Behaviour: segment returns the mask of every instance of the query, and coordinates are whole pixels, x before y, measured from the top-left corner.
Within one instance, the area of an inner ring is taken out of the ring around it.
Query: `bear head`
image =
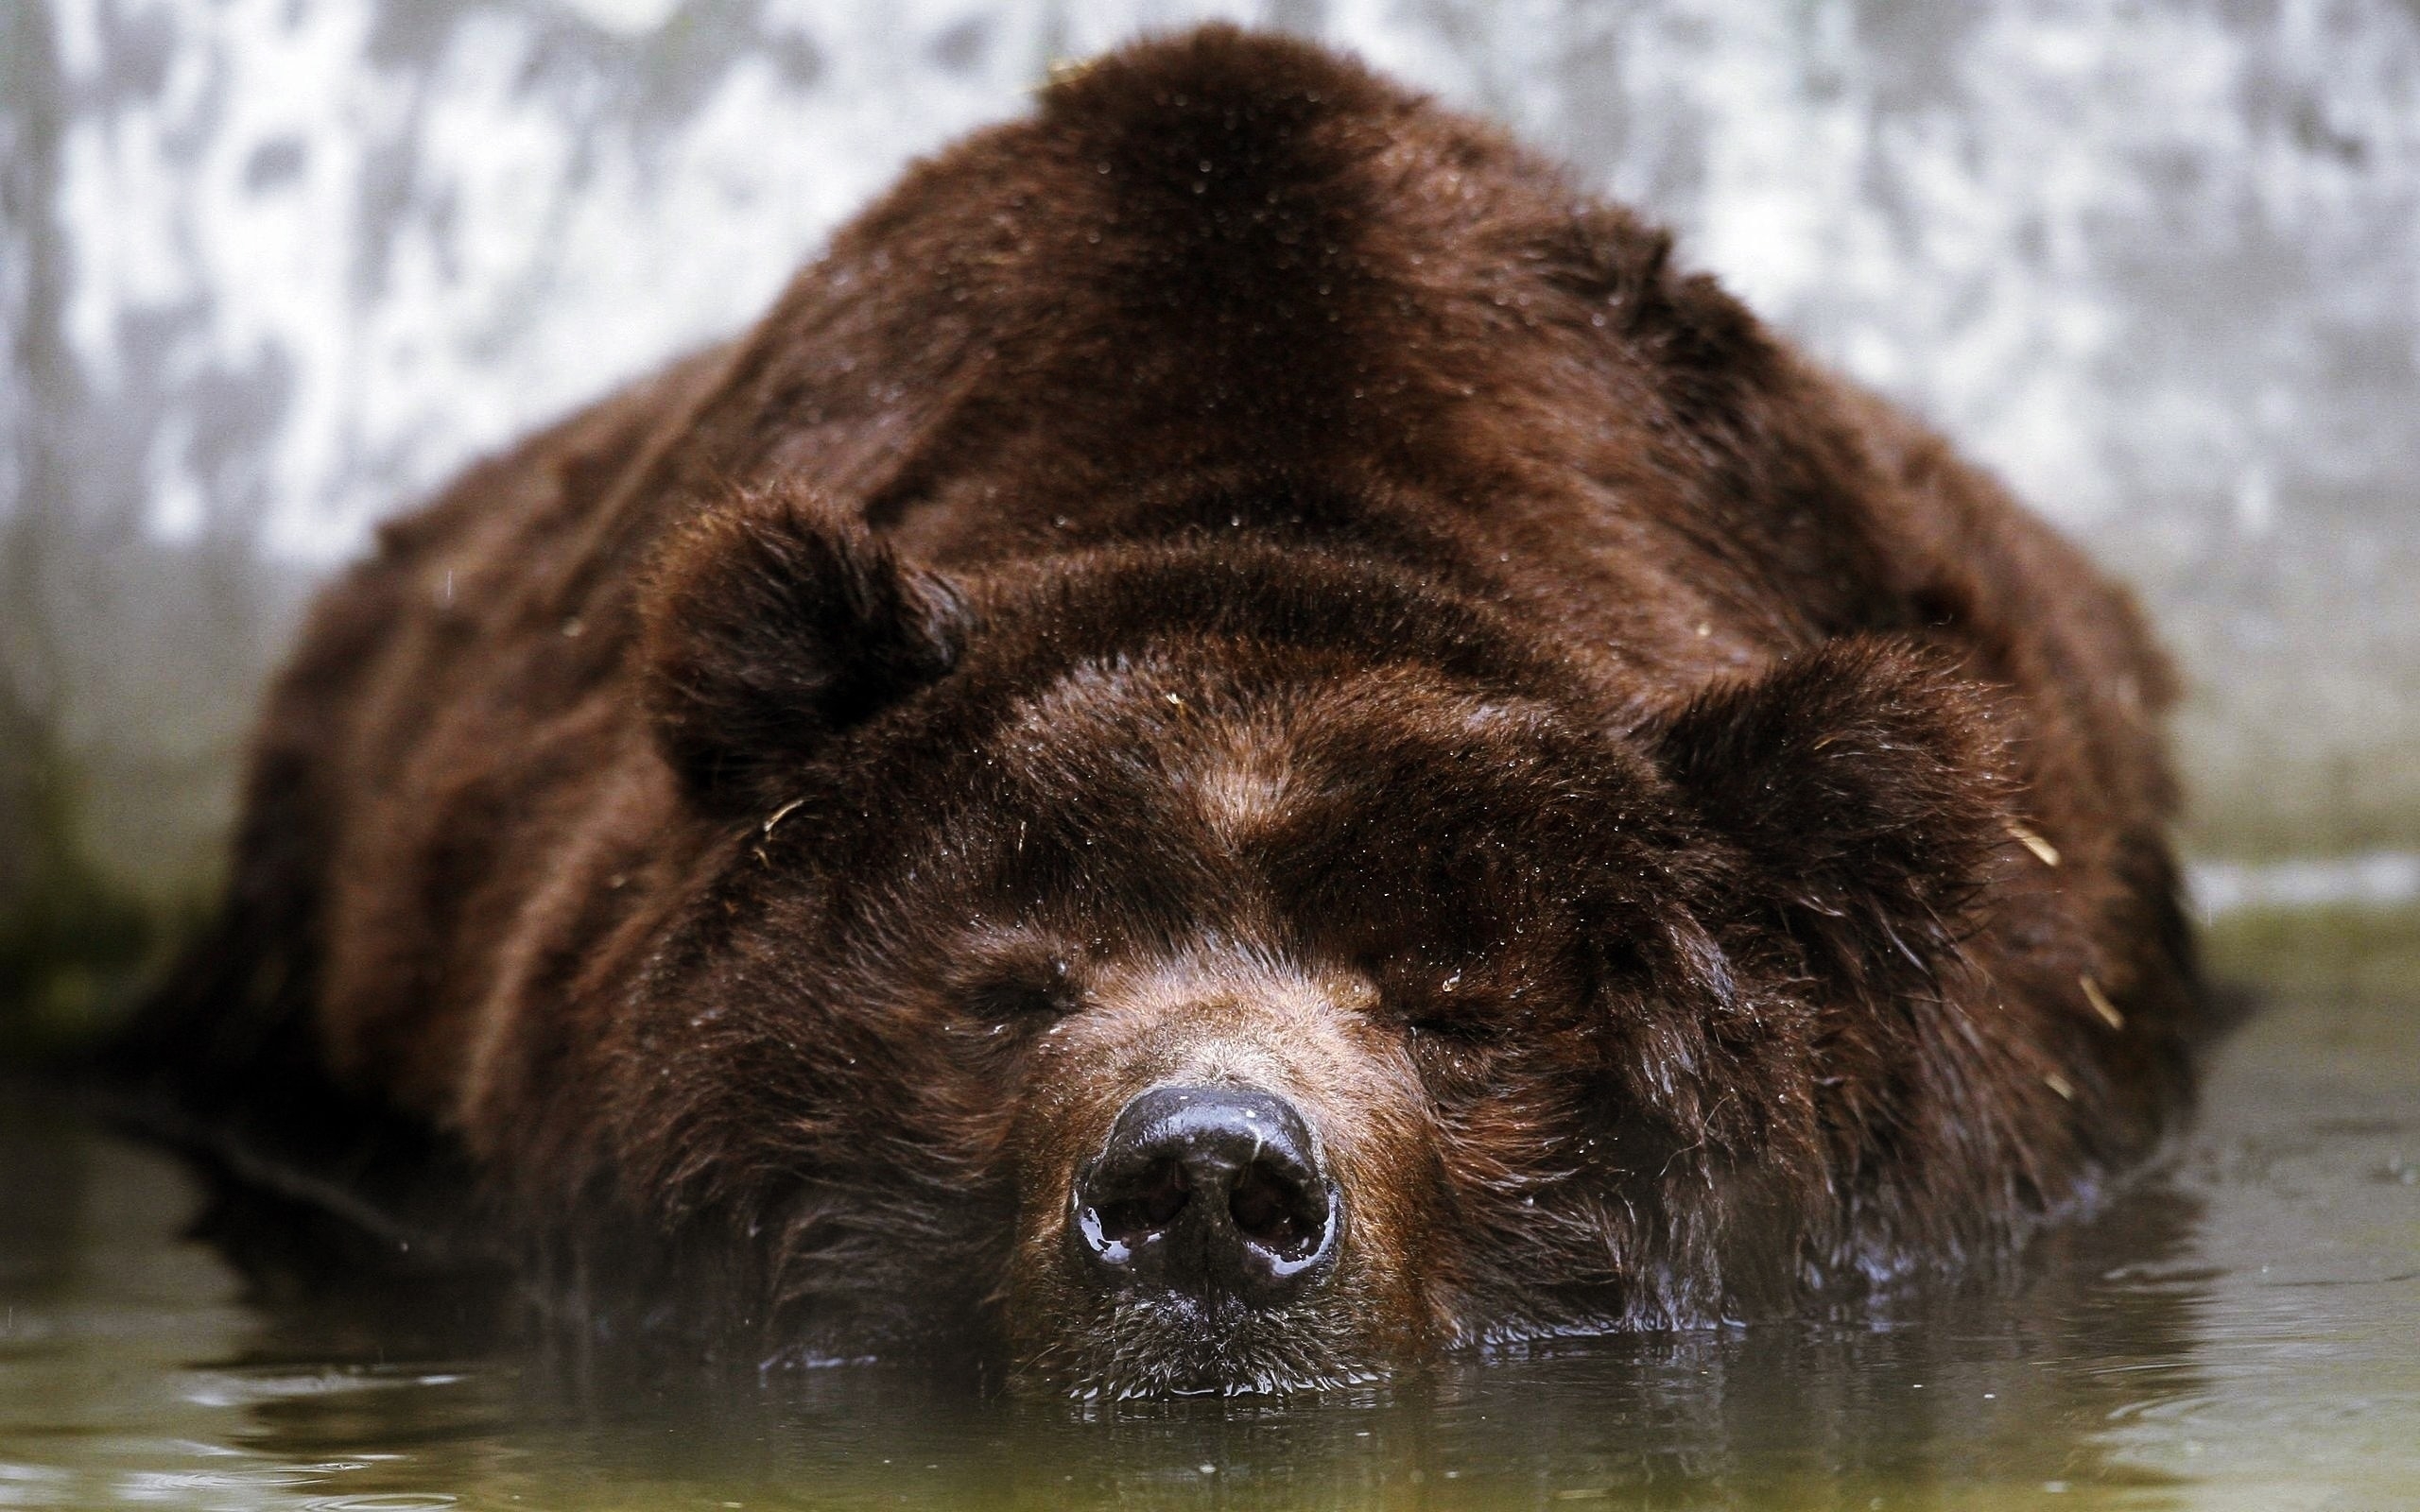
[[[942,574],[909,563],[810,490],[783,487],[716,503],[664,545],[643,606],[646,697],[683,801],[713,835],[633,994],[642,1023],[620,1143],[631,1189],[744,1260],[769,1349],[843,1355],[974,1340],[1020,1379],[1082,1394],[1295,1388],[1376,1378],[1447,1343],[1736,1317],[1778,1303],[1812,1266],[1841,1260],[1887,1270],[1892,1194],[1875,1176],[1904,1063],[1942,1031],[1929,1020],[2006,828],[2008,773],[1994,700],[1936,649],[1896,635],[1840,638],[1681,695],[1608,687],[1504,609],[1374,557],[1263,534],[1108,544]]]

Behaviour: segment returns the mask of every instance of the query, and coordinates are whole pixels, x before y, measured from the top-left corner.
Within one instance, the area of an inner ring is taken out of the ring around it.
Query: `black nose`
[[[1340,1204],[1335,1184],[1322,1173],[1309,1129],[1290,1103],[1265,1091],[1215,1086],[1175,1086],[1142,1092],[1122,1109],[1098,1158],[1079,1175],[1075,1193],[1076,1249],[1098,1280],[1109,1285],[1148,1287],[1203,1297],[1233,1296],[1253,1306],[1274,1306],[1310,1286],[1332,1268],[1338,1247]]]

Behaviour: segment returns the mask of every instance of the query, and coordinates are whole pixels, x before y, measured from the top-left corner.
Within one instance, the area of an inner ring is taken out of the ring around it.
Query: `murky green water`
[[[1882,1326],[1794,1328],[1596,1342],[1458,1366],[1420,1388],[1279,1406],[1190,1401],[1111,1410],[983,1400],[862,1366],[740,1383],[604,1372],[499,1338],[469,1302],[362,1288],[336,1297],[255,1297],[210,1247],[184,1238],[199,1192],[174,1162],[54,1113],[0,1108],[0,1505],[239,1507],[1335,1506],[2420,1508],[2420,996],[2419,929],[2244,930],[2219,944],[2287,986],[2217,1058],[2202,1120],[2170,1164],[2088,1228],[2056,1237],[2012,1280],[1933,1300]]]

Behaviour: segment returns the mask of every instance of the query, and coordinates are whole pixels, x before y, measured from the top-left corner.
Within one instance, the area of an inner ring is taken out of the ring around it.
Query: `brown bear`
[[[394,1169],[458,1175],[472,1230],[596,1316],[674,1321],[766,1361],[959,1351],[1033,1386],[1086,1394],[1290,1390],[1386,1377],[1461,1346],[1840,1308],[1996,1255],[2088,1203],[2173,1120],[2201,1009],[2166,829],[2173,800],[2155,723],[2170,683],[2127,596],[1921,426],[1800,357],[1631,215],[1592,200],[1502,136],[1308,45],[1216,27],[1133,46],[1043,90],[1036,112],[916,165],[753,328],[475,468],[324,595],[260,729],[230,902],[137,1033],[199,1106]]]

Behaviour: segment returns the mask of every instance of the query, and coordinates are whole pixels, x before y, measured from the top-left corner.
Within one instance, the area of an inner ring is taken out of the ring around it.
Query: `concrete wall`
[[[1888,4],[1606,0],[11,0],[0,26],[0,893],[63,868],[162,897],[206,874],[227,813],[227,776],[247,707],[307,587],[469,456],[684,348],[741,324],[908,157],[1022,106],[1053,60],[1215,13],[1333,39],[1566,158],[1583,180],[1675,224],[1685,249],[1826,358],[1916,404],[2143,588],[2196,689],[2180,729],[2196,796],[2192,840],[2204,854],[2324,853],[2420,843],[2420,18],[2409,5],[2368,3]]]

